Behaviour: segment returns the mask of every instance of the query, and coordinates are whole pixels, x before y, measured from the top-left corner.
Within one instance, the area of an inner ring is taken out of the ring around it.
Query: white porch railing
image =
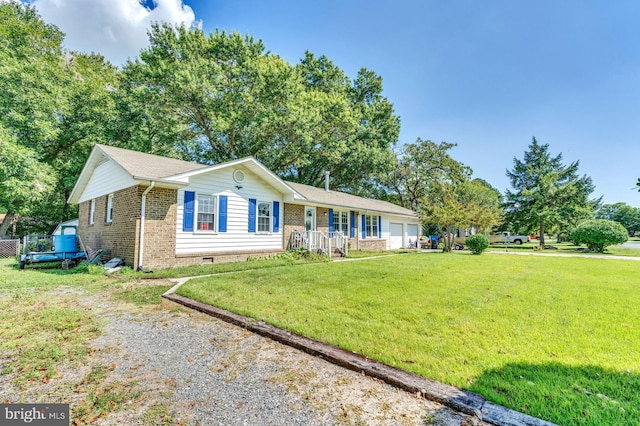
[[[342,256],[348,256],[348,250],[349,240],[348,236],[343,233],[339,231],[337,231],[329,234],[333,244],[332,244],[335,249],[335,251],[339,252]]]
[[[288,249],[293,250],[302,249],[321,254],[331,255],[332,252],[336,252],[343,256],[348,256],[348,238],[341,232],[325,233],[321,231],[308,231],[302,232],[295,229],[291,234]]]

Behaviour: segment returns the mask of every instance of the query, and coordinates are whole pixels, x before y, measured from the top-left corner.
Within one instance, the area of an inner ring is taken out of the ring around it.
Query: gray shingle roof
[[[133,176],[138,177],[162,179],[178,174],[196,170],[204,168],[209,166],[196,163],[135,151],[104,145],[99,144],[98,147],[106,154]]]
[[[144,178],[165,179],[176,175],[206,168],[211,166],[164,157],[100,144],[96,146],[126,170],[131,176]],[[361,197],[337,191],[329,191],[303,184],[285,181],[288,185],[312,203],[364,211],[368,210],[373,211],[406,216],[416,217],[415,212],[385,201]]]
[[[287,181],[286,183],[303,196],[310,202],[325,205],[347,208],[362,211],[366,210],[407,216],[416,217],[416,213],[411,210],[402,207],[385,201],[361,197],[337,191],[326,191],[322,188],[318,188],[311,186]]]

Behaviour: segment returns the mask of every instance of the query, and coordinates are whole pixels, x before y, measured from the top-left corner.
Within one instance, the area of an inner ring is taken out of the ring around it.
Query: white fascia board
[[[77,204],[91,176],[96,168],[105,158],[111,160],[111,158],[101,149],[95,145],[81,172],[67,201],[68,204]]]

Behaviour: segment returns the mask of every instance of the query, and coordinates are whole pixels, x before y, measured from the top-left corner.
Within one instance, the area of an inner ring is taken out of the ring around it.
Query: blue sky
[[[437,0],[387,1],[240,1],[156,0],[149,12],[157,12],[155,19],[163,19],[180,6],[180,19],[192,12],[191,18],[207,31],[218,29],[248,34],[263,40],[267,49],[292,63],[298,62],[306,50],[325,55],[352,77],[364,66],[383,76],[385,96],[392,102],[401,121],[400,143],[412,143],[418,138],[452,142],[458,145],[452,152],[453,157],[473,168],[475,177],[483,178],[502,191],[510,187],[504,171],[512,167],[514,157],[522,158],[533,135],[542,143],[549,144],[552,154],[562,153],[565,163],[580,160],[580,172],[591,176],[596,186],[594,197],[603,195],[606,203],[623,202],[640,208],[640,193],[632,189],[640,175],[640,119],[640,2],[627,0],[611,2],[597,1],[541,1],[495,0],[488,2],[464,0],[446,2]],[[65,26],[78,27],[78,20],[66,22],[61,18],[60,22],[52,21],[68,32]],[[48,5],[60,4],[52,0],[35,0],[36,7]],[[98,31],[95,21],[86,31]],[[73,48],[74,40],[68,40],[69,47]],[[98,45],[91,50],[103,52]],[[77,0],[78,9],[85,2]]]

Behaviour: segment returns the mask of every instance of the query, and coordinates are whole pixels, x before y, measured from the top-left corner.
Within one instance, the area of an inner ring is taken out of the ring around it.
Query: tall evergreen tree
[[[539,232],[541,247],[545,244],[544,233],[551,230],[559,233],[567,231],[581,219],[591,217],[595,206],[600,200],[590,200],[589,196],[595,189],[591,178],[583,174],[581,178],[578,174],[579,160],[567,166],[563,165],[562,154],[552,157],[550,153],[548,144],[539,144],[534,137],[522,161],[514,157],[514,169],[505,171],[511,182],[513,191],[507,189],[505,197],[506,220],[518,232]]]

